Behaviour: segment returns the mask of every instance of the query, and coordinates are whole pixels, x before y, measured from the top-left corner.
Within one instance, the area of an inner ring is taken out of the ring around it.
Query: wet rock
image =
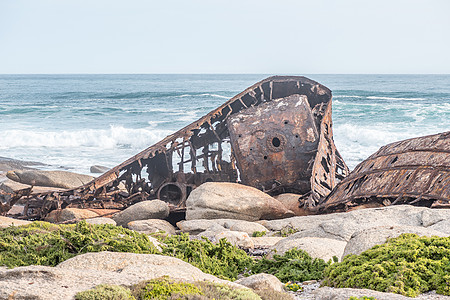
[[[98,165],[94,165],[90,167],[90,173],[104,173],[110,169],[110,168],[104,166]]]
[[[45,218],[44,220],[48,222],[55,223],[59,223],[74,220],[72,221],[78,220],[82,220],[90,218],[93,218],[98,216],[98,214],[87,209],[69,208],[64,208],[66,209],[58,210],[54,210],[49,213]]]
[[[0,228],[5,228],[11,226],[16,226],[27,225],[31,223],[30,221],[22,220],[15,219],[2,216],[0,216]]]
[[[83,185],[93,180],[94,177],[86,175],[80,174],[64,171],[52,171],[30,170],[14,170],[7,172],[7,177],[12,180],[24,184],[39,186],[52,187],[70,189]]]
[[[235,281],[237,283],[252,289],[257,290],[266,290],[266,289],[280,292],[284,291],[283,286],[284,286],[278,278],[273,275],[264,273],[252,275],[251,276],[242,278]]]
[[[141,220],[154,219],[165,219],[169,214],[169,208],[167,203],[163,201],[159,200],[151,200],[139,202],[114,215],[112,220],[116,221],[117,225],[126,227],[127,224],[133,221]]]
[[[164,220],[156,219],[149,219],[147,220],[141,220],[133,221],[128,223],[127,226],[129,229],[143,233],[148,234],[156,232],[164,232],[168,234],[172,235],[176,233],[175,228],[168,222]]]
[[[293,216],[293,212],[288,210],[283,204],[272,197],[254,188],[240,184],[221,182],[207,182],[192,191],[186,202],[187,209],[186,216],[186,220],[203,219],[237,219],[251,221],[255,221],[261,219],[275,219]]]
[[[376,245],[385,243],[388,238],[393,238],[398,236],[404,233],[412,233],[416,234],[420,236],[437,236],[444,237],[450,235],[445,233],[434,230],[433,229],[415,226],[403,226],[398,225],[394,226],[379,226],[367,229],[362,230],[354,234],[346,245],[342,258],[349,254],[359,254],[366,250],[371,248]]]
[[[294,248],[300,249],[306,251],[311,257],[316,258],[320,258],[326,261],[332,259],[334,255],[339,259],[342,255],[347,242],[332,239],[311,237],[304,237],[302,238],[287,238],[282,240],[273,246],[270,251],[268,255],[269,258],[276,254],[283,255],[287,251]]]

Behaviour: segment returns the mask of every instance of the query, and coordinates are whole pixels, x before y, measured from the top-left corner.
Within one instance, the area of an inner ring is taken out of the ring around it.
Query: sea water
[[[63,169],[88,174],[90,166],[96,164],[113,167],[156,142],[196,120],[251,85],[263,79],[269,75],[0,75],[0,156],[44,163],[43,169]],[[338,149],[351,169],[385,144],[404,139],[442,132],[450,130],[450,75],[305,75],[332,89],[333,95],[333,119],[334,139]]]

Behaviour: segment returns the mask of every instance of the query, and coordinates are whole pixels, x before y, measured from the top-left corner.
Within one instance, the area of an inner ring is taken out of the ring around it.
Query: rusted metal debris
[[[450,132],[405,140],[393,143],[382,147],[366,160],[359,164],[351,174],[339,183],[333,191],[328,196],[324,198],[316,208],[316,212],[323,213],[348,210],[358,206],[384,206],[400,204],[406,204],[436,208],[450,208]]]
[[[348,174],[348,168],[334,145],[332,133],[331,104],[332,100],[331,91],[323,85],[304,77],[291,76],[283,77],[276,76],[265,79],[242,92],[198,120],[141,152],[103,174],[91,182],[78,188],[64,191],[33,194],[27,197],[24,219],[41,219],[52,210],[67,207],[114,208],[126,207],[139,201],[159,198],[169,203],[172,211],[185,210],[185,201],[191,190],[207,181],[238,182],[255,187],[271,194],[290,192],[305,194],[306,206],[315,206],[320,199],[328,194],[338,182]]]

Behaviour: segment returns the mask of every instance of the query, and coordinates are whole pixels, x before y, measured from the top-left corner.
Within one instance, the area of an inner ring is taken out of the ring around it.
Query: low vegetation
[[[129,288],[112,285],[101,285],[87,291],[79,292],[74,299],[79,300],[151,300],[207,300],[211,299],[236,300],[276,300],[289,299],[281,293],[268,293],[274,298],[266,298],[260,296],[250,289],[234,288],[227,285],[202,281],[190,283],[173,280],[166,277],[165,277],[142,282]],[[118,291],[114,298],[111,298],[111,291]]]
[[[245,253],[245,251],[239,249],[222,238],[216,245],[206,239],[198,240],[190,240],[188,234],[182,234],[168,237],[162,240],[165,245],[161,254],[179,258],[197,267],[204,272],[211,274],[223,279],[231,280],[235,280],[237,276],[252,265],[253,259]]]
[[[105,251],[124,252],[143,253],[150,254],[158,252],[147,236],[118,226],[108,225],[92,225],[83,221],[76,224],[64,225],[56,225],[45,222],[37,221],[25,226],[12,226],[0,230],[0,265],[10,267],[33,265],[43,265],[54,266],[70,258],[83,253]]]
[[[43,265],[54,266],[76,255],[89,252],[107,251],[158,254],[180,258],[205,272],[227,280],[235,280],[239,274],[249,275],[260,273],[273,274],[285,283],[290,282],[289,286],[291,290],[296,289],[295,283],[311,280],[323,280],[322,285],[343,288],[366,288],[379,291],[396,293],[412,297],[434,289],[439,294],[450,295],[450,237],[422,237],[412,234],[404,234],[382,245],[378,245],[358,255],[349,255],[340,263],[325,262],[321,259],[312,258],[304,250],[292,249],[281,255],[274,254],[272,259],[263,258],[256,261],[244,252],[223,239],[214,244],[208,240],[191,240],[188,234],[160,237],[162,252],[157,250],[147,236],[124,228],[110,225],[92,225],[83,221],[77,224],[67,225],[56,225],[44,222],[36,222],[23,226],[0,229],[0,265],[10,267],[33,265]],[[172,293],[183,297],[179,299],[209,299],[208,293],[223,293],[223,300],[239,292],[227,286],[211,286],[207,283],[192,286],[185,284],[174,285],[181,290],[174,290],[168,279],[161,279],[157,282],[147,282],[141,291],[152,293],[161,292],[161,299],[172,299]],[[106,296],[100,299],[155,299],[136,293],[136,287],[131,295],[126,288],[114,286],[100,286],[86,294],[80,294],[78,299],[97,299],[96,292]],[[272,295],[268,298],[262,294],[258,296],[252,292],[251,296],[235,297],[231,299],[283,299],[284,295]],[[169,283],[171,295],[166,295]]]
[[[405,234],[389,240],[384,244],[375,246],[359,255],[350,255],[345,257],[342,262],[331,265],[325,270],[325,279],[322,284],[335,287],[346,288],[366,288],[379,291],[396,293],[411,297],[415,297],[422,293],[433,290],[440,294],[450,295],[450,237],[420,237],[414,234]]]
[[[323,259],[313,258],[305,251],[294,248],[289,250],[283,255],[275,254],[272,259],[263,258],[255,262],[251,268],[251,272],[254,274],[261,273],[267,273],[272,274],[285,283],[291,281],[303,282],[309,280],[319,280],[323,278],[325,269],[331,262],[326,263]]]
[[[136,300],[129,289],[125,287],[116,285],[101,285],[89,290],[80,292],[75,295],[75,300]]]

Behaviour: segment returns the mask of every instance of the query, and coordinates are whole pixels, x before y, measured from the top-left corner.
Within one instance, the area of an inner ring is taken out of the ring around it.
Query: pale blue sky
[[[450,0],[378,0],[374,1],[348,0],[341,1],[235,0],[222,1],[206,0],[183,1],[165,0],[156,1],[146,0],[0,0],[0,73],[236,73],[295,74],[328,73],[450,73]]]

